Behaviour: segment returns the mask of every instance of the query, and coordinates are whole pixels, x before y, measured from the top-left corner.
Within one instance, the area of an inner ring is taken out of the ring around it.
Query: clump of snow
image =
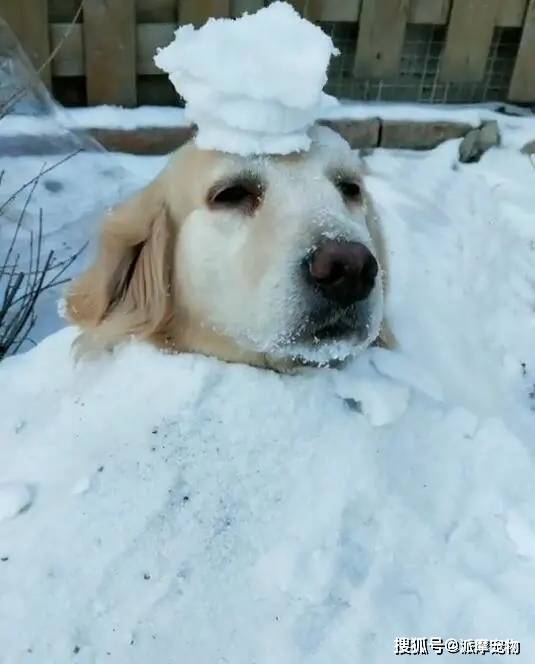
[[[0,483],[0,522],[16,516],[29,508],[32,502],[32,493],[29,486],[24,483],[18,482],[9,482],[5,483]]]
[[[309,149],[308,130],[325,109],[338,103],[322,91],[327,79],[327,68],[331,56],[337,53],[330,38],[318,27],[300,17],[293,7],[284,2],[276,2],[252,15],[245,14],[241,19],[211,19],[198,30],[190,25],[179,28],[172,43],[158,51],[154,59],[157,66],[169,74],[171,82],[186,101],[186,118],[198,126],[196,141],[199,147],[243,154],[263,153],[282,154]]]
[[[344,399],[349,406],[364,415],[373,426],[384,426],[392,423],[399,419],[407,410],[411,391],[407,385],[399,384],[381,375],[372,361],[373,355],[369,353],[356,359],[343,371],[337,374],[335,380],[335,390],[337,395]]]

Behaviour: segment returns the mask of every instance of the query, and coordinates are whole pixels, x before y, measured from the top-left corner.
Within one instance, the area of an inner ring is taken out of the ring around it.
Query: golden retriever
[[[73,283],[66,298],[69,318],[83,330],[78,342],[80,352],[110,348],[127,339],[144,339],[168,350],[197,352],[223,359],[283,370],[300,363],[324,364],[346,357],[373,341],[379,334],[383,314],[384,254],[378,227],[362,182],[362,162],[343,139],[324,127],[314,127],[312,148],[307,152],[285,156],[246,157],[198,149],[192,141],[177,150],[162,173],[140,193],[111,211],[104,220],[96,263]]]

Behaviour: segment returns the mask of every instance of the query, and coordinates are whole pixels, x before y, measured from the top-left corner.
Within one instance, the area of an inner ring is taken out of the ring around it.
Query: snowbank
[[[174,41],[157,53],[154,59],[157,66],[168,74],[177,91],[186,101],[186,118],[199,127],[195,140],[199,147],[243,154],[262,153],[286,154],[290,152],[309,149],[310,141],[307,131],[326,107],[336,105],[336,100],[321,92],[327,81],[327,68],[331,55],[338,53],[330,38],[319,28],[302,17],[286,2],[275,2],[252,15],[245,14],[241,19],[211,19],[197,31],[191,24],[180,28],[175,33]]]
[[[394,639],[401,635],[507,638],[519,639],[527,656],[535,647],[531,619],[535,549],[533,463],[529,449],[496,418],[481,418],[464,408],[436,403],[419,390],[378,372],[377,365],[398,363],[394,354],[377,349],[341,372],[324,370],[291,377],[191,356],[171,357],[135,345],[96,365],[73,368],[68,352],[73,330],[65,330],[42,343],[35,351],[6,363],[0,375],[1,392],[11,396],[2,406],[0,509],[5,486],[23,482],[33,494],[31,507],[1,524],[2,594],[0,598],[0,634],[3,662],[72,662],[74,652],[82,662],[192,662],[270,663],[394,662]]]
[[[69,349],[74,333],[68,328],[0,367],[0,662],[10,664],[29,662],[145,664],[149,661],[250,664],[395,663],[394,638],[402,636],[519,639],[522,651],[514,662],[534,662],[533,599],[535,588],[534,384],[535,174],[528,158],[508,149],[490,150],[478,165],[458,166],[455,141],[426,154],[378,152],[369,160],[370,180],[388,241],[392,293],[387,307],[401,348],[396,352],[374,349],[341,370],[310,370],[292,377],[189,355],[167,357],[145,346],[130,346],[95,363],[72,366]],[[468,655],[447,655],[448,661],[471,661]],[[514,661],[495,654],[492,661]]]

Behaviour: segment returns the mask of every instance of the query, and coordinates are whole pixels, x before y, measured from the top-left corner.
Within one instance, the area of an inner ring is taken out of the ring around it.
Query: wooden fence
[[[90,104],[108,103],[129,106],[155,101],[154,96],[145,94],[142,82],[169,84],[154,64],[152,58],[156,48],[169,42],[178,24],[201,24],[210,16],[238,16],[245,10],[253,11],[266,4],[263,0],[85,0],[78,21],[71,25],[80,0],[0,0],[0,15],[8,21],[36,66],[41,65],[55,48],[62,44],[51,63],[42,73],[45,83],[60,91],[77,84],[84,87],[83,100]],[[504,94],[510,101],[535,103],[535,0],[294,0],[293,5],[310,20],[355,25],[353,42],[345,47],[344,58],[349,61],[350,76],[361,81],[385,81],[399,75],[403,50],[408,29],[413,25],[442,26],[445,32],[440,48],[437,78],[442,83],[476,83],[484,78],[496,29],[511,28],[517,30],[517,42]],[[159,97],[164,103],[169,101],[169,93]]]

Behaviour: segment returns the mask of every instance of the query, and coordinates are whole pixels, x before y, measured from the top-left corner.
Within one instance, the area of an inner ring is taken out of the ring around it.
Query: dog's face
[[[363,187],[361,163],[345,142],[327,129],[316,129],[312,149],[307,153],[282,157],[244,157],[200,150],[191,143],[179,150],[155,183],[105,223],[100,260],[72,289],[69,307],[72,319],[85,326],[80,314],[91,279],[106,283],[107,295],[92,323],[93,339],[113,328],[116,341],[120,320],[131,318],[126,335],[166,338],[166,343],[180,350],[195,350],[228,358],[273,365],[283,358],[322,363],[349,355],[377,337],[382,317],[382,281],[377,248],[372,240],[369,210]],[[98,275],[99,263],[101,271],[114,272],[114,276]],[[127,256],[119,248],[123,238]]]
[[[181,221],[175,249],[175,280],[182,304],[201,321],[234,340],[246,349],[265,353],[303,355],[312,358],[340,352],[339,341],[358,346],[378,331],[377,324],[381,308],[381,284],[375,252],[366,221],[366,205],[358,159],[342,140],[321,142],[328,130],[318,130],[311,152],[298,156],[245,158],[223,154],[203,161],[203,168],[197,170],[193,186],[191,210]]]

